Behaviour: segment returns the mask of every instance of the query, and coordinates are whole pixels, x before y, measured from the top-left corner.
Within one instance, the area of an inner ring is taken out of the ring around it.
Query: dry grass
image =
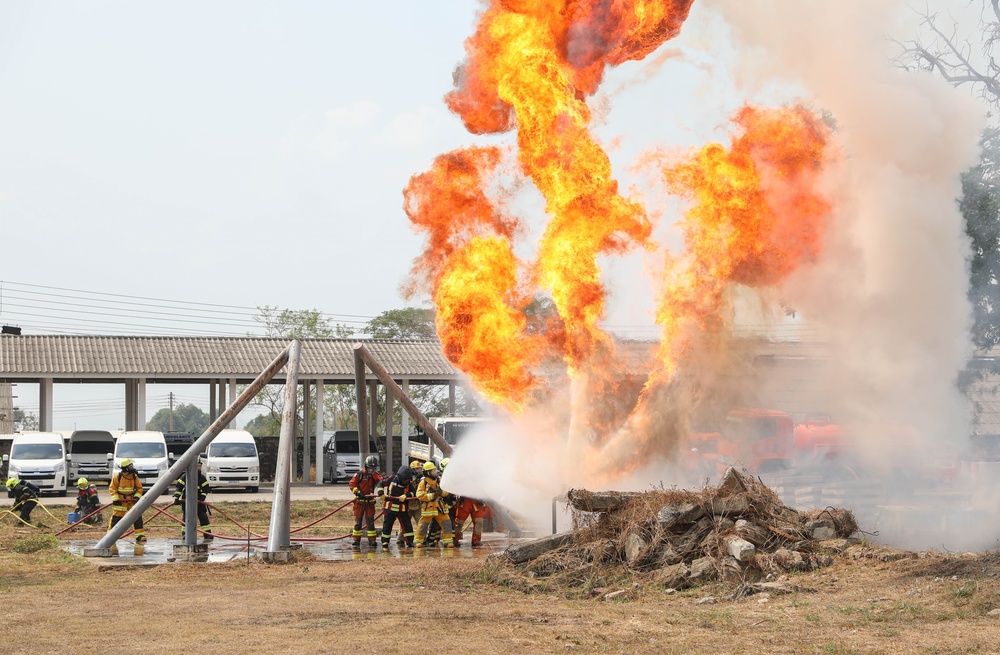
[[[834,557],[834,565],[815,572],[788,575],[787,580],[798,591],[785,595],[758,594],[730,601],[731,586],[710,585],[672,594],[651,585],[634,586],[630,576],[590,581],[592,586],[627,590],[613,602],[601,601],[559,584],[557,577],[533,578],[495,561],[459,558],[386,558],[341,562],[298,561],[285,566],[259,563],[173,564],[149,569],[101,568],[58,549],[42,531],[16,528],[8,522],[0,527],[0,598],[5,610],[0,626],[0,652],[89,654],[123,650],[147,654],[189,652],[345,653],[371,649],[416,653],[466,652],[577,653],[817,653],[821,654],[994,653],[1000,643],[1000,619],[988,615],[1000,606],[1000,555],[951,556],[932,552],[913,559],[883,549],[860,547]],[[236,519],[265,526],[270,507],[261,503],[238,503],[223,507]],[[330,506],[323,503],[295,504],[293,526],[318,517]],[[708,596],[719,599],[715,604],[695,604]],[[342,525],[315,528],[332,533],[342,529]]]

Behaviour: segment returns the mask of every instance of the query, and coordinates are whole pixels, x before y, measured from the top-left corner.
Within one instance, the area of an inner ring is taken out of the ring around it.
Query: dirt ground
[[[858,548],[834,557],[833,567],[787,576],[784,581],[797,590],[789,594],[758,594],[734,601],[731,587],[715,584],[675,593],[637,581],[638,587],[618,580],[607,590],[628,589],[610,602],[580,589],[558,589],[520,575],[515,568],[484,559],[407,557],[328,562],[303,556],[291,564],[266,564],[256,560],[214,564],[170,564],[152,568],[104,567],[64,551],[49,529],[16,528],[11,519],[0,520],[0,653],[185,653],[341,653],[373,650],[414,653],[632,653],[817,653],[821,654],[1000,653],[1000,615],[1000,578],[1000,554],[898,554],[875,548]],[[301,525],[329,509],[328,503],[293,507],[293,525]],[[225,509],[240,521],[266,511],[265,504],[235,503]],[[344,529],[344,524],[326,527],[333,534]]]

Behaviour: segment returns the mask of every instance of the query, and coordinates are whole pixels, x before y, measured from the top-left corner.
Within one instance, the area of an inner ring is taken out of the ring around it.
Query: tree
[[[992,110],[1000,109],[1000,67],[994,59],[994,50],[1000,42],[1000,0],[976,0],[982,4],[981,20],[977,34],[964,33],[956,21],[926,9],[918,12],[924,32],[912,39],[904,41],[894,40],[899,49],[893,60],[900,67],[909,70],[928,70],[936,73],[955,86],[970,88],[986,102]]]
[[[374,339],[432,339],[436,338],[435,318],[434,311],[430,309],[410,308],[385,310],[366,324],[366,332]]]
[[[173,418],[171,422],[171,408],[164,408],[157,411],[147,424],[145,429],[160,431],[172,431],[186,432],[196,435],[201,435],[210,425],[209,416],[201,409],[193,404],[180,404],[173,408]]]
[[[981,140],[982,156],[979,164],[963,174],[962,181],[963,195],[959,202],[960,209],[966,223],[966,231],[972,244],[969,297],[974,309],[974,319],[972,333],[974,344],[981,349],[988,349],[1000,342],[1000,318],[996,315],[1000,307],[1000,186],[1000,171],[997,166],[1000,161],[1000,128],[991,128],[985,131]]]
[[[13,410],[13,416],[14,430],[18,432],[39,430],[38,418],[34,413],[26,412],[16,406]]]

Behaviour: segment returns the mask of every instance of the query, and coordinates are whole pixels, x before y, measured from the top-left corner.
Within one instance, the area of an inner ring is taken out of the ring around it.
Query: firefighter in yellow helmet
[[[8,493],[14,500],[13,510],[18,510],[20,520],[24,523],[30,526],[30,514],[36,505],[40,492],[40,488],[34,484],[25,480],[20,480],[16,477],[11,477],[6,482],[6,486]],[[41,522],[38,527],[42,527]]]
[[[407,503],[407,507],[411,520],[412,526],[418,526],[421,516],[421,502],[417,499],[415,495],[411,495]],[[414,460],[409,465],[412,472],[412,487],[416,489],[423,475],[422,465],[420,461]]]
[[[450,495],[441,488],[437,466],[431,460],[423,464],[424,476],[419,483],[416,495],[421,502],[421,516],[415,542],[415,548],[423,548],[429,530],[432,523],[438,523],[441,533],[441,542],[444,548],[454,548],[452,529],[452,524],[449,516],[447,500]]]
[[[134,465],[130,458],[121,459],[120,470],[116,472],[112,478],[109,488],[113,512],[110,527],[114,527],[142,495],[143,487]],[[133,523],[137,545],[145,544],[146,540],[141,514]]]

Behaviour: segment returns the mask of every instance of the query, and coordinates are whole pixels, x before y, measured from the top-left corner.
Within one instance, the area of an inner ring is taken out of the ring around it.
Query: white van
[[[357,430],[338,430],[324,433],[324,481],[328,480],[332,483],[348,480],[361,469],[360,444]],[[369,438],[369,454],[379,454],[375,441]]]
[[[44,492],[53,492],[65,497],[67,493],[67,459],[63,435],[52,432],[25,432],[16,434],[12,442],[10,455],[4,455],[2,460],[8,464],[8,477],[15,477],[35,484]]]
[[[260,481],[260,463],[255,440],[248,431],[224,428],[210,443],[206,452],[200,455],[204,467],[203,471],[212,489],[239,487],[244,488],[253,493],[258,492]]]
[[[138,475],[146,490],[162,475],[167,471],[174,456],[168,454],[163,433],[158,431],[125,431],[118,437],[113,455],[107,455],[113,460],[112,476],[121,469],[121,460],[126,457],[132,460]]]
[[[115,444],[115,438],[111,432],[104,430],[74,430],[70,436],[69,441],[69,481],[72,485],[80,477],[87,478],[91,483],[98,480],[111,481],[111,466],[108,456],[114,452]]]

